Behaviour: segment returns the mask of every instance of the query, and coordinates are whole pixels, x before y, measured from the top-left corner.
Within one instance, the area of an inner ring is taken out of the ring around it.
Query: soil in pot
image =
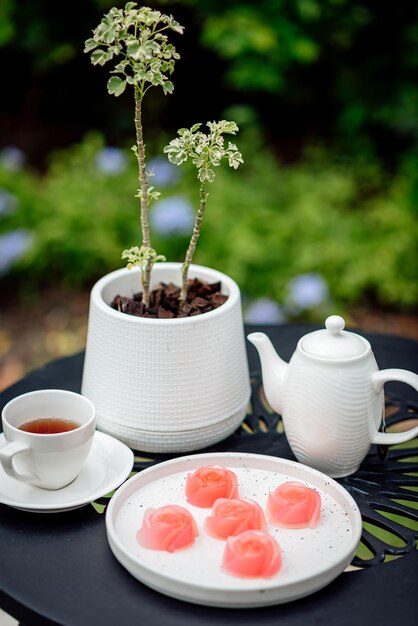
[[[159,283],[152,291],[150,295],[150,304],[147,308],[142,301],[142,292],[136,294],[132,297],[117,295],[110,304],[112,308],[121,312],[139,317],[152,318],[180,318],[198,315],[211,311],[219,307],[229,298],[221,292],[221,282],[210,283],[196,279],[188,279],[188,286],[186,302],[180,308],[179,301],[180,288],[172,283]]]

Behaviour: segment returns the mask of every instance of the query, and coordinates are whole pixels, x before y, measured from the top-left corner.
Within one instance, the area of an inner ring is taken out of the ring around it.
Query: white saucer
[[[134,457],[133,453],[125,444],[106,434],[96,431],[94,437],[93,444],[84,468],[74,482],[60,490],[44,490],[31,485],[25,484],[8,476],[0,465],[0,503],[19,509],[32,512],[54,513],[79,508],[112,491],[122,484],[129,475],[133,467]],[[0,449],[6,445],[4,434],[0,434]]]
[[[252,454],[224,453],[211,453],[183,457],[160,463],[144,470],[127,481],[113,496],[106,510],[106,524],[108,540],[112,551],[121,564],[139,581],[164,594],[194,603],[219,607],[240,608],[273,605],[301,598],[323,587],[344,571],[354,555],[361,536],[362,522],[358,507],[347,491],[331,478],[301,464],[275,457]],[[207,464],[215,464],[229,468],[236,473],[241,497],[253,498],[264,508],[266,504],[268,492],[284,481],[297,480],[318,491],[322,501],[320,523],[317,528],[288,530],[268,525],[268,530],[281,544],[283,562],[281,571],[270,579],[247,579],[234,577],[222,572],[220,566],[225,542],[210,538],[203,530],[203,524],[209,510],[194,507],[187,502],[184,491],[187,473]],[[199,535],[190,549],[172,553],[149,550],[139,545],[135,535],[141,524],[145,509],[172,503],[183,506],[192,513],[199,529]]]

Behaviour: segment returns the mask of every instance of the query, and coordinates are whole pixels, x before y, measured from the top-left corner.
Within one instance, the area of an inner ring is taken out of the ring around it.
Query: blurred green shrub
[[[267,132],[287,136],[285,129],[291,127],[293,140],[299,135],[304,146],[308,136],[319,135],[335,146],[342,146],[347,153],[370,155],[392,167],[406,149],[418,148],[418,63],[416,51],[418,44],[418,4],[407,0],[400,0],[395,3],[380,3],[375,0],[258,0],[254,2],[239,0],[189,0],[201,22],[201,42],[226,62],[223,78],[229,88],[242,93],[244,98],[251,98],[257,108],[268,120]],[[254,98],[254,93],[265,98]]]
[[[216,187],[211,190],[210,204],[195,259],[196,263],[215,267],[233,276],[250,299],[266,296],[280,302],[286,300],[290,280],[297,275],[315,272],[326,279],[334,306],[354,305],[360,301],[405,308],[418,305],[418,164],[416,155],[406,155],[396,174],[389,177],[370,162],[334,162],[324,151],[311,152],[297,165],[281,167],[273,154],[258,141],[256,135],[244,133],[239,137],[245,164],[237,173],[220,168]],[[13,210],[0,215],[0,269],[2,260],[1,235],[25,229],[32,233],[32,242],[27,252],[3,270],[3,277],[12,276],[23,287],[59,280],[75,286],[90,284],[100,275],[122,266],[121,250],[139,242],[139,210],[134,196],[137,185],[136,162],[130,150],[111,152],[99,135],[89,135],[82,143],[55,155],[46,174],[41,178],[26,171],[14,172],[0,167],[0,189],[17,199]],[[151,225],[156,211],[152,241],[168,260],[181,260],[188,243],[189,206],[197,207],[195,172],[186,169],[181,178],[169,178],[160,186],[156,170],[156,186],[162,193],[163,206],[151,205]],[[176,219],[184,225],[176,230]]]
[[[171,99],[156,99],[148,112],[155,126],[176,129],[194,119],[197,99],[205,120],[219,116],[222,109],[234,102],[250,103],[258,112],[270,140],[285,158],[294,158],[314,137],[334,147],[339,146],[348,154],[375,158],[389,167],[397,167],[406,150],[418,149],[418,3],[411,0],[380,2],[373,0],[206,0],[151,0],[150,5],[172,15],[187,26],[179,48],[182,58],[175,72],[176,90]],[[6,142],[19,142],[28,153],[30,148],[34,162],[48,152],[53,142],[47,132],[36,136],[36,147],[30,139],[41,119],[44,126],[53,123],[55,145],[63,146],[93,126],[114,137],[127,136],[131,131],[131,118],[120,111],[131,110],[125,97],[115,103],[107,97],[104,74],[93,73],[83,54],[83,43],[104,12],[112,6],[123,6],[126,0],[73,0],[70,11],[62,20],[62,8],[58,2],[4,0],[0,5],[0,60],[4,85],[15,85],[17,76],[23,77],[15,88],[6,90],[0,104],[0,118],[4,125],[3,135],[24,126],[26,132],[2,140]],[[194,76],[193,87],[194,97],[190,97],[190,76]]]

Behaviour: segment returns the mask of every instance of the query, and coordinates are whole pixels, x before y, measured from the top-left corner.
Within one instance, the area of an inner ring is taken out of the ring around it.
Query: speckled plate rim
[[[197,604],[229,608],[246,608],[272,605],[292,601],[310,594],[324,587],[337,577],[350,563],[355,553],[361,537],[362,525],[361,515],[356,503],[347,491],[331,478],[313,469],[299,463],[271,456],[245,453],[206,453],[175,458],[150,467],[128,480],[112,497],[106,512],[106,531],[110,548],[117,560],[140,582],[166,595]],[[248,587],[248,579],[241,589],[236,587],[236,581],[230,586],[224,584],[191,582],[182,580],[180,571],[176,577],[168,575],[156,565],[142,562],[127,549],[119,534],[115,524],[119,512],[130,497],[147,485],[164,477],[181,472],[193,471],[201,466],[212,464],[222,465],[227,468],[242,467],[272,471],[280,474],[284,474],[293,480],[305,481],[325,492],[338,503],[342,509],[343,514],[348,516],[351,528],[343,553],[336,558],[332,553],[325,559],[313,577],[302,573],[296,580],[283,584],[278,574],[276,585],[264,585],[256,578],[253,586]]]

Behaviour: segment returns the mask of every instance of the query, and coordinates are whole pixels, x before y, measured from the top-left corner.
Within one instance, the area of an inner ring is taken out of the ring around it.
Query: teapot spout
[[[283,410],[282,404],[283,400],[284,384],[286,376],[287,364],[277,353],[270,340],[264,333],[258,332],[248,334],[247,338],[256,348],[259,354],[261,363],[263,384],[264,390],[267,400],[271,406],[277,413],[282,414]]]

